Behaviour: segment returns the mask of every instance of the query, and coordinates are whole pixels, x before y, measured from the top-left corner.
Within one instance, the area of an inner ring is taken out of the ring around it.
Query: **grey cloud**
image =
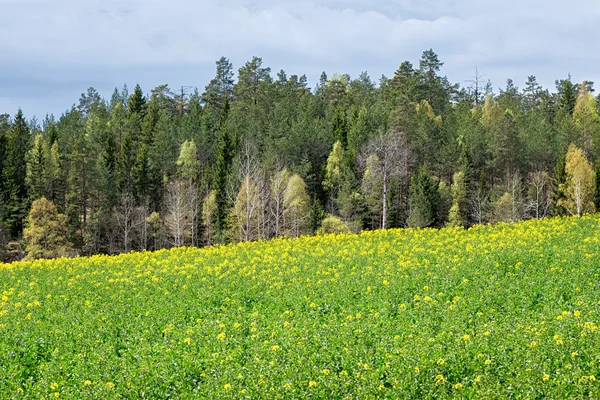
[[[443,71],[453,81],[463,83],[472,76],[476,67],[499,88],[509,76],[520,84],[532,73],[546,86],[553,87],[554,79],[564,77],[571,71],[575,80],[597,79],[598,45],[593,41],[600,12],[594,1],[568,2],[535,0],[526,2],[511,0],[502,1],[406,0],[286,0],[229,0],[225,1],[155,0],[102,1],[98,0],[0,0],[0,38],[0,104],[3,110],[13,112],[20,104],[29,113],[62,112],[78,99],[70,93],[80,93],[93,84],[107,97],[114,87],[126,82],[131,86],[138,81],[148,90],[159,84],[204,86],[212,76],[216,59],[225,54],[239,67],[254,55],[262,56],[265,63],[276,71],[282,68],[291,73],[306,73],[313,84],[321,71],[349,73],[354,76],[367,69],[375,80],[382,74],[391,75],[402,61],[407,59],[416,64],[423,50],[432,47],[446,64]]]

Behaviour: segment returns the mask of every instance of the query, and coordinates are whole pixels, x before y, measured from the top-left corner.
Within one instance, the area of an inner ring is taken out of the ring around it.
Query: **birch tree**
[[[560,200],[560,203],[570,214],[580,216],[586,213],[590,213],[595,211],[594,201],[595,185],[595,173],[582,150],[571,144],[568,149],[565,168],[566,174],[566,182],[561,186],[561,190],[564,194],[564,198]]]

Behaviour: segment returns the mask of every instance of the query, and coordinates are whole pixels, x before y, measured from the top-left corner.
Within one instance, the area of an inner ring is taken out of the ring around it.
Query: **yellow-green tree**
[[[290,178],[283,195],[284,211],[284,217],[286,229],[286,235],[293,237],[297,237],[308,232],[308,227],[309,205],[310,199],[307,193],[306,183],[298,174],[294,174]]]
[[[212,245],[216,228],[216,220],[215,220],[217,208],[216,197],[216,193],[213,189],[204,199],[202,207],[202,221],[204,229],[204,237],[207,245]]]
[[[591,155],[593,150],[599,147],[600,143],[595,143],[598,141],[600,132],[600,117],[597,110],[595,97],[589,91],[585,82],[581,85],[573,113],[573,120],[577,129],[579,143],[582,147],[585,154]]]
[[[24,236],[26,243],[27,253],[27,258],[33,259],[42,258],[54,258],[68,255],[71,250],[71,246],[66,239],[67,231],[67,219],[65,215],[59,214],[54,204],[44,197],[34,201],[26,221],[26,227],[24,231]]]
[[[565,168],[566,174],[566,182],[560,186],[565,197],[559,201],[559,205],[563,207],[570,213],[578,216],[595,211],[594,199],[595,189],[595,173],[591,165],[582,150],[571,144],[568,149]]]
[[[467,200],[467,191],[465,179],[463,172],[458,172],[453,175],[452,194],[452,205],[449,211],[448,224],[450,226],[466,226],[467,220],[468,205]]]
[[[261,238],[264,209],[263,197],[260,189],[253,179],[246,177],[243,181],[236,198],[233,210],[231,211],[229,225],[231,239],[237,242],[257,240]]]

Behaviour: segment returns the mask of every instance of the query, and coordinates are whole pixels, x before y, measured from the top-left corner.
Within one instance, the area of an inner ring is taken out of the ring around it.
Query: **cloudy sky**
[[[433,48],[445,65],[442,72],[452,81],[462,84],[473,77],[475,68],[498,89],[510,76],[520,87],[531,73],[546,87],[554,88],[554,80],[572,74],[574,80],[600,80],[600,44],[597,39],[600,5],[594,0],[568,2],[557,0],[460,0],[212,0],[0,0],[0,112],[14,113],[21,106],[28,117],[35,115],[41,118],[47,111],[59,115],[73,104],[87,87],[93,86],[108,98],[115,86],[141,84],[145,92],[164,82],[175,88],[183,85],[203,88],[214,74],[215,60],[225,54],[237,68],[256,54],[275,72],[283,69],[289,74],[307,74],[312,87],[322,71],[348,73],[354,77],[366,69],[375,80],[384,74],[390,77],[404,59],[417,64],[423,50]]]

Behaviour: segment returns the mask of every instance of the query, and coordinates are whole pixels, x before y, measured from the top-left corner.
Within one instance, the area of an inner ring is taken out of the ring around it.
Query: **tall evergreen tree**
[[[48,152],[46,144],[42,134],[37,134],[34,139],[33,148],[28,152],[26,174],[26,181],[29,191],[29,195],[32,201],[47,195],[48,186],[46,182],[47,175],[47,162]]]
[[[219,149],[213,174],[213,186],[216,198],[216,209],[215,214],[216,232],[219,236],[221,241],[227,229],[228,204],[227,200],[226,185],[234,155],[232,139],[229,132],[227,122],[229,111],[229,101],[226,100],[223,107],[220,123],[221,127],[221,133]]]
[[[13,120],[12,126],[8,133],[7,148],[7,155],[3,170],[4,192],[5,211],[4,220],[12,237],[18,237],[21,233],[29,204],[28,199],[28,191],[26,181],[26,164],[27,156],[30,146],[30,130],[28,125],[20,108]]]
[[[439,226],[439,206],[440,202],[437,184],[429,175],[425,166],[421,166],[412,176],[410,181],[409,210],[408,225],[411,227],[422,228]]]

